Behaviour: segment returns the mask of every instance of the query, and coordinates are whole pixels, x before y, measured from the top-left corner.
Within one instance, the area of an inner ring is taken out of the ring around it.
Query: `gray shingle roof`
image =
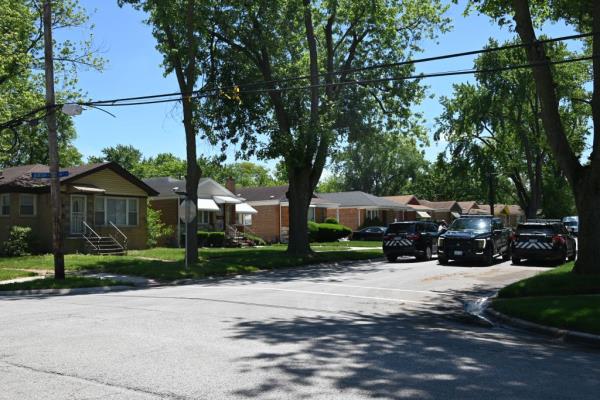
[[[407,207],[393,201],[360,191],[350,191],[348,192],[322,193],[318,193],[319,197],[335,203],[339,203],[341,207],[374,207],[396,209],[407,209]]]
[[[288,190],[288,185],[282,185],[282,186],[242,188],[238,188],[235,194],[245,199],[249,202],[256,201],[277,200],[282,201],[287,201],[286,193]]]
[[[177,187],[179,191],[185,192],[186,188],[186,182],[187,181],[170,177],[154,177],[152,178],[144,179],[145,183],[156,190],[159,194],[155,197],[160,198],[172,197],[176,195],[173,189]],[[223,186],[212,179],[207,177],[199,179],[198,190],[197,194],[199,198],[208,198],[214,196],[229,196],[238,197],[237,194],[232,193]]]

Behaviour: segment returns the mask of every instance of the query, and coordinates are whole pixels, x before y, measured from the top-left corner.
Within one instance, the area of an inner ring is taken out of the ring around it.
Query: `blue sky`
[[[94,25],[94,44],[102,50],[102,56],[108,60],[105,70],[101,73],[94,71],[80,71],[79,87],[95,100],[179,91],[174,75],[164,77],[161,65],[162,57],[155,48],[155,41],[151,33],[151,28],[143,23],[144,14],[129,7],[118,8],[115,0],[80,0],[91,15],[91,21]],[[185,157],[185,142],[179,109],[170,103],[135,107],[121,107],[110,109],[117,117],[112,117],[100,111],[88,110],[74,119],[79,136],[75,143],[84,156],[98,155],[102,148],[119,144],[130,144],[141,150],[145,156],[151,156],[164,152],[170,152],[180,157]],[[491,36],[500,41],[512,38],[513,34],[506,29],[501,29],[485,16],[475,15],[463,17],[464,1],[460,1],[458,5],[452,5],[447,15],[452,19],[453,29],[436,40],[424,43],[425,52],[417,57],[438,55],[477,49],[483,47]],[[425,114],[427,128],[432,134],[435,128],[435,118],[441,111],[439,100],[440,96],[452,94],[452,84],[473,80],[471,76],[430,78],[425,81],[434,97],[426,100],[415,109]],[[471,68],[474,57],[464,57],[420,65],[417,72],[430,72]],[[550,36],[560,36],[569,34],[573,31],[563,25],[549,25],[544,28],[544,33]],[[431,141],[431,146],[426,149],[426,157],[432,161],[445,145]],[[209,156],[220,152],[219,148],[213,148],[206,143],[199,143],[198,152]],[[64,33],[73,39],[83,38],[83,32]]]

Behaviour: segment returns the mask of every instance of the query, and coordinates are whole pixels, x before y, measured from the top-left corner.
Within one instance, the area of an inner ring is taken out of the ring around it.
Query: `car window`
[[[517,227],[516,234],[548,234],[546,235],[554,234],[555,232],[552,226],[539,224],[522,224]]]
[[[492,221],[488,218],[460,218],[453,221],[448,230],[455,231],[464,231],[485,232],[489,232]]]
[[[415,223],[392,223],[388,228],[387,232],[390,233],[414,233],[415,231]]]

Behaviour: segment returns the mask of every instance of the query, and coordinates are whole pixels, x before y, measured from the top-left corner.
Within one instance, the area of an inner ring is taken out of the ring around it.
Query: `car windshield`
[[[526,225],[518,225],[516,233],[519,234],[551,234],[555,233],[554,227],[549,225],[531,224]]]
[[[487,218],[458,218],[450,225],[449,230],[454,231],[466,231],[485,232],[490,231],[491,223],[491,219]]]
[[[414,233],[416,224],[412,223],[396,223],[390,225],[387,230],[388,233]]]
[[[564,224],[566,226],[578,226],[578,221],[565,221]]]

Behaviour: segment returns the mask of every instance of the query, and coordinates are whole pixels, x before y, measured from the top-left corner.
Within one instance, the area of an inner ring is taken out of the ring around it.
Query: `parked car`
[[[446,264],[450,260],[477,260],[482,261],[487,265],[491,265],[496,256],[501,256],[503,260],[508,261],[511,257],[510,239],[512,232],[509,228],[504,228],[503,224],[501,219],[490,216],[472,215],[474,216],[463,216],[453,221],[446,232],[441,235],[438,240],[438,259],[440,264]]]
[[[573,235],[577,236],[578,234],[578,228],[579,220],[578,216],[567,216],[562,219],[562,221],[566,227]]]
[[[514,265],[519,265],[522,259],[535,260],[550,260],[562,262],[566,259],[571,261],[576,259],[577,252],[575,239],[564,224],[559,220],[529,220],[529,221],[519,224],[512,242],[512,261]]]
[[[438,225],[433,223],[422,221],[412,221],[408,222],[401,222],[393,223],[389,225],[383,238],[383,251],[389,262],[395,262],[397,257],[406,255],[413,256],[420,260],[430,260],[433,254],[437,252]]]
[[[370,240],[377,241],[382,239],[387,228],[379,226],[375,226],[373,227],[367,227],[355,232],[353,232],[352,236],[352,240]]]

